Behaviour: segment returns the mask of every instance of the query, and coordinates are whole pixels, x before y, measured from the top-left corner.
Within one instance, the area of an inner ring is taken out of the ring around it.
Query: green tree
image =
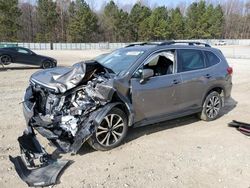
[[[203,15],[204,14],[206,10],[205,1],[201,1],[198,3],[196,2],[191,4],[188,8],[186,20],[186,28],[185,26],[186,32],[186,37],[190,39],[195,38],[201,38],[202,32],[203,32],[201,26],[200,28],[201,24]]]
[[[129,14],[121,9],[117,12],[117,16],[114,21],[114,26],[116,33],[116,41],[123,42],[127,42],[131,40],[131,32],[129,26],[130,28],[129,19]]]
[[[210,26],[209,31],[211,34],[211,38],[222,38],[223,28],[224,20],[224,16],[222,8],[219,4],[218,6],[215,7],[212,15],[210,15],[210,19],[209,20]]]
[[[144,30],[147,25],[148,22],[147,19],[151,14],[151,11],[148,7],[144,6],[140,3],[136,3],[131,10],[129,17],[130,27],[132,35],[131,41],[137,41],[148,35],[146,30]],[[144,36],[139,36],[142,35]]]
[[[172,9],[170,12],[170,25],[171,39],[183,39],[184,37],[184,18],[179,8],[175,8],[177,9]]]
[[[140,31],[140,35],[142,36],[144,40],[164,40],[169,39],[171,34],[170,31],[170,26],[169,24],[170,22],[168,14],[168,11],[166,7],[157,7],[157,8],[153,10],[152,14],[141,23]],[[145,32],[145,34],[142,33]]]
[[[39,27],[38,32],[36,35],[36,41],[41,42],[54,42],[55,36],[56,36],[55,27],[57,23],[58,19],[58,14],[56,11],[56,3],[51,0],[38,0],[37,12],[37,16]]]
[[[105,6],[101,19],[103,32],[104,34],[104,38],[105,42],[107,40],[113,42],[115,42],[118,37],[117,36],[117,25],[118,21],[117,20],[119,16],[119,11],[120,11],[118,7],[114,2],[115,1],[111,1]]]
[[[19,8],[18,7],[18,0],[0,0],[0,40],[3,41],[17,41],[17,34],[19,29],[21,29],[21,27],[19,24],[18,19],[21,15],[21,12]]]
[[[223,12],[221,6],[217,6],[215,9],[212,4],[207,5],[205,1],[201,1],[197,3],[196,2],[191,4],[188,9],[187,13],[186,24],[186,37],[189,38],[218,38],[222,36],[223,15]]]
[[[69,23],[68,32],[70,37],[70,41],[73,42],[84,42],[93,41],[96,32],[98,27],[97,23],[98,19],[96,15],[90,8],[88,4],[83,0],[76,0],[75,4],[71,4],[70,11],[70,19]]]

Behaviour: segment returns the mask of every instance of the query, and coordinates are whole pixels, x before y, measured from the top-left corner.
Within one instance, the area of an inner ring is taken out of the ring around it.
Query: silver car
[[[59,67],[41,71],[34,73],[30,79],[30,84],[25,93],[23,105],[24,114],[27,124],[27,128],[22,136],[18,138],[23,158],[19,156],[9,158],[14,164],[19,175],[29,186],[47,186],[55,184],[57,178],[61,171],[68,165],[70,161],[53,159],[40,144],[36,136],[37,132],[48,139],[60,152],[67,152],[76,153],[86,140],[96,150],[108,150],[120,145],[126,136],[128,128],[132,126],[137,127],[155,123],[196,113],[201,120],[210,121],[218,118],[225,100],[230,96],[232,85],[232,68],[228,64],[220,50],[209,47],[209,45],[195,42],[181,43],[171,41],[159,43],[137,43],[104,55],[95,60],[77,63],[71,67]]]
[[[32,75],[24,99],[24,113],[27,123],[26,135],[34,135],[35,131],[48,139],[54,145],[62,151],[76,153],[86,140],[94,148],[98,150],[108,150],[120,145],[126,136],[128,127],[132,126],[137,127],[156,123],[196,113],[201,120],[210,121],[215,119],[219,116],[225,100],[231,95],[232,81],[232,70],[220,50],[213,48],[206,44],[191,42],[175,42],[171,41],[159,43],[139,43],[133,44],[105,55],[95,60],[77,63],[71,67],[60,67],[37,72]]]

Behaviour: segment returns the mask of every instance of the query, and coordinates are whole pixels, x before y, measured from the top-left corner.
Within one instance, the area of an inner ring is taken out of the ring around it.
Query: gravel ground
[[[232,128],[227,127],[227,123],[234,119],[246,122],[250,122],[249,110],[250,108],[250,102],[248,98],[250,94],[249,74],[250,70],[250,64],[248,59],[228,59],[229,63],[234,69],[232,98],[227,102],[222,115],[219,119],[209,123],[200,121],[194,116],[190,116],[149,126],[129,130],[128,137],[123,145],[110,151],[105,152],[95,151],[86,144],[82,147],[78,154],[73,156],[63,154],[62,158],[74,160],[75,161],[63,174],[60,179],[61,183],[55,186],[59,188],[78,187],[197,187],[250,187],[249,177],[250,171],[250,142],[249,138]],[[25,121],[22,112],[21,102],[25,89],[28,84],[28,80],[31,74],[38,70],[36,67],[27,67],[13,64],[9,69],[0,71],[0,171],[0,188],[19,187],[28,187],[21,180],[16,173],[12,164],[8,159],[9,154],[15,156],[19,154],[18,144],[16,140],[25,127]],[[69,65],[80,60],[93,57],[106,51],[96,51],[40,51],[39,54],[49,55],[58,59],[59,65]],[[45,148],[52,152],[53,148],[49,147],[46,139],[41,139]]]

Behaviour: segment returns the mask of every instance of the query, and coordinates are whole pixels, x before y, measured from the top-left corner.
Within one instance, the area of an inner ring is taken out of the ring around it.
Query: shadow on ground
[[[27,70],[36,69],[40,69],[40,67],[36,67],[22,66],[14,66],[10,67],[6,67],[2,68],[4,67],[0,68],[0,71],[17,70]]]

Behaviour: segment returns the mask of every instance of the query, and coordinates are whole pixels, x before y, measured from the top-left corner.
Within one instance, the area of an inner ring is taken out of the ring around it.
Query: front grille
[[[46,89],[42,88],[39,86],[33,86],[33,95],[35,99],[36,103],[36,111],[37,109],[38,113],[42,113],[44,116],[46,113],[46,103],[48,96],[48,91]]]

